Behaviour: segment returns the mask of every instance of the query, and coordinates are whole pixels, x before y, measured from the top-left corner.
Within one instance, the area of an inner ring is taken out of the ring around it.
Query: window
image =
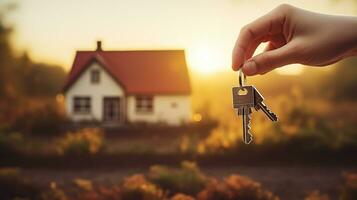
[[[139,96],[137,97],[136,98],[136,111],[139,112],[153,112],[153,97],[151,96]]]
[[[89,97],[74,97],[73,108],[74,113],[80,113],[84,114],[92,112],[91,111],[91,98]]]
[[[176,102],[172,102],[171,105],[172,108],[177,108],[178,106]]]
[[[100,74],[99,70],[92,70],[91,73],[91,83],[95,84],[99,83],[100,79]]]

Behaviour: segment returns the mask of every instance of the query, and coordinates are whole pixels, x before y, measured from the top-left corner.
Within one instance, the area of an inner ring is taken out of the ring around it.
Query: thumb
[[[253,75],[266,73],[274,69],[285,65],[294,63],[296,61],[295,56],[296,58],[294,51],[295,49],[292,44],[287,44],[279,48],[261,53],[261,54],[257,55],[250,59],[245,62],[242,69],[245,75],[251,76]]]

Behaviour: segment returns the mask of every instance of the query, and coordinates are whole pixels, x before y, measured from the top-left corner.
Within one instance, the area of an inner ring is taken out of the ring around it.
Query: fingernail
[[[243,68],[243,70],[246,75],[255,75],[253,74],[257,73],[257,67],[256,63],[252,60],[249,60],[251,61],[246,61],[248,62],[244,63]]]
[[[241,66],[232,66],[232,69],[235,71],[237,71],[243,67],[243,64],[239,65]]]

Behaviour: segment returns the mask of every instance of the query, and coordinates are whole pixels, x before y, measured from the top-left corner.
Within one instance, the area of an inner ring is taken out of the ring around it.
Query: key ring
[[[242,71],[242,69],[240,69],[239,72],[239,86],[242,87],[245,85],[246,80],[246,76]]]

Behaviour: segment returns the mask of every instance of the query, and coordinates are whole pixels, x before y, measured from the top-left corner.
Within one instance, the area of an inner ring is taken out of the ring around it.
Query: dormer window
[[[100,71],[98,70],[92,70],[91,73],[91,83],[94,84],[98,84],[100,81]]]

